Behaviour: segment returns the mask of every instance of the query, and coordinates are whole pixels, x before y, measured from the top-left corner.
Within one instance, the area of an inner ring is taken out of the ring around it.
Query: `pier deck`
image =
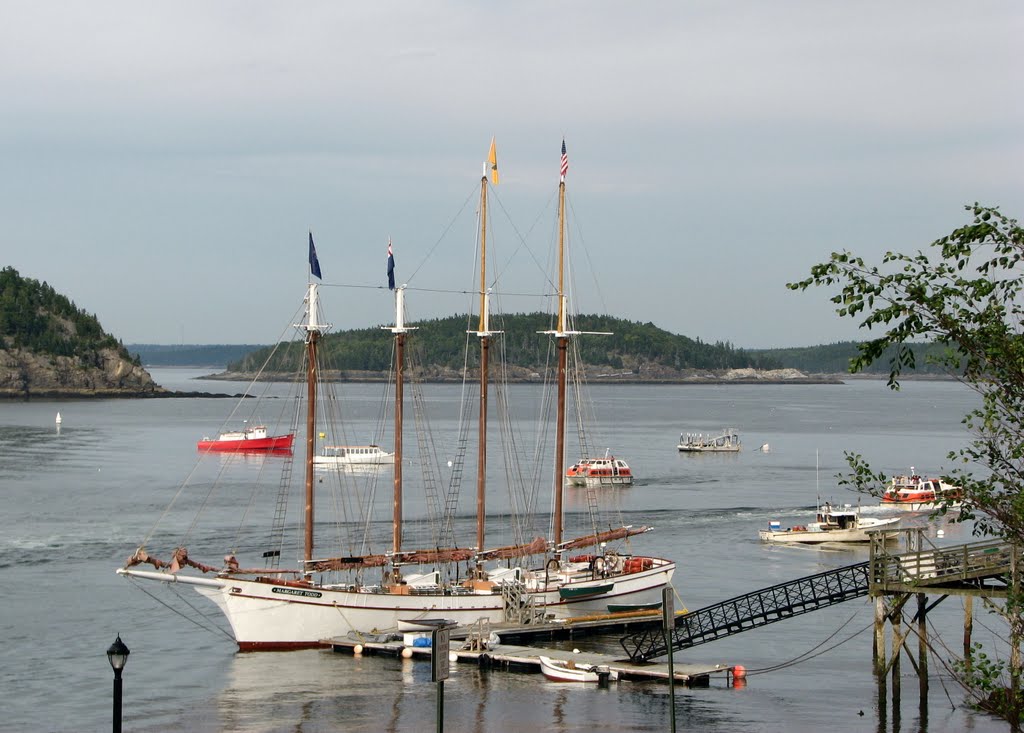
[[[515,672],[540,673],[540,656],[566,660],[571,659],[580,664],[604,665],[618,675],[619,680],[644,681],[667,681],[669,676],[668,663],[636,663],[606,654],[583,651],[576,653],[567,650],[507,644],[500,644],[491,649],[479,651],[463,649],[463,641],[451,641],[448,658],[458,663],[474,664],[487,669],[497,668]],[[361,641],[345,638],[337,638],[328,642],[335,652],[356,653],[356,646],[360,647],[359,653],[366,655],[375,654],[400,657],[404,649],[410,649],[413,659],[430,660],[432,651],[430,647],[408,647],[400,640],[383,642]],[[733,667],[725,664],[698,664],[674,662],[673,669],[675,680],[691,687],[709,686],[711,675],[720,675],[731,682]]]

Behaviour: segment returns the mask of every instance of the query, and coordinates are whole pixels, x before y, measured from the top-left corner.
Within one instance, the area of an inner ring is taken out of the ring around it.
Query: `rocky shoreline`
[[[844,384],[843,379],[838,374],[806,374],[794,369],[765,370],[737,369],[715,371],[701,370],[669,370],[661,368],[638,373],[632,372],[608,373],[606,369],[588,368],[586,378],[591,385],[608,384],[784,384],[802,385],[817,384]],[[320,374],[323,381],[368,383],[387,382],[390,378],[389,372],[350,370],[325,370]],[[416,370],[407,369],[408,378],[424,383],[460,383],[463,378],[461,371],[451,369],[429,367]],[[507,382],[512,383],[544,383],[541,373],[527,369],[510,367]],[[255,375],[245,372],[222,372],[202,376],[207,380],[250,382]],[[295,375],[278,373],[264,373],[259,380],[269,382],[292,381]],[[471,372],[471,378],[475,378],[476,372]]]

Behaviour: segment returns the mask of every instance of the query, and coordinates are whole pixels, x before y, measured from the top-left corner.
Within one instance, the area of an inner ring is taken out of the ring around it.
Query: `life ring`
[[[546,570],[549,574],[558,572],[560,567],[560,561],[556,558],[551,558],[546,564]]]

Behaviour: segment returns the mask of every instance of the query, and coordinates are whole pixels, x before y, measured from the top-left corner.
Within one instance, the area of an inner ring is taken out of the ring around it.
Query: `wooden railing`
[[[888,590],[904,591],[909,588],[957,583],[976,583],[985,579],[998,578],[1008,581],[1016,561],[1017,551],[1013,545],[999,540],[982,541],[949,547],[935,547],[920,529],[905,530],[907,545],[914,549],[896,554],[890,554],[881,542],[872,543],[870,565],[870,591],[871,595]]]

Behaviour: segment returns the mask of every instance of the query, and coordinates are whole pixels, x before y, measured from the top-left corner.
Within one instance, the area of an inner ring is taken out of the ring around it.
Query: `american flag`
[[[561,149],[561,160],[560,177],[564,180],[568,170],[568,158],[564,139],[563,138]]]

